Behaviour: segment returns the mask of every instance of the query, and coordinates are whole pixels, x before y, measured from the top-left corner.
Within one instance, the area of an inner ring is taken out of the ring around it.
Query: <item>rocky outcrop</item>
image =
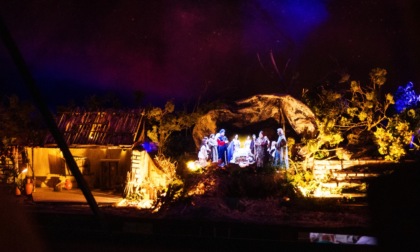
[[[197,122],[193,130],[193,136],[196,146],[199,146],[203,137],[211,134],[217,132],[218,128],[218,124],[227,122],[236,127],[241,128],[257,123],[272,119],[276,120],[279,124],[283,124],[287,121],[297,134],[310,138],[315,136],[317,132],[317,128],[314,114],[305,104],[289,95],[265,94],[267,95],[256,95],[246,99],[240,100],[235,102],[231,109],[224,109],[212,110],[200,118]]]

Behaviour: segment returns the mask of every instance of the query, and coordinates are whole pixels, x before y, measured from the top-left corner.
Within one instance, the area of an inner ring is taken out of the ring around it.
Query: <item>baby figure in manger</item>
[[[230,163],[234,163],[237,164],[241,167],[245,167],[255,162],[254,157],[249,146],[249,144],[245,143],[245,147],[241,147],[240,142],[241,141],[237,141],[237,145],[235,147],[230,160]],[[238,139],[236,134],[235,139]]]

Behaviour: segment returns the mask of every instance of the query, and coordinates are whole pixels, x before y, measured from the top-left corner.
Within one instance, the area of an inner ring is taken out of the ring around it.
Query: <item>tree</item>
[[[335,90],[332,88],[321,87],[320,93],[315,93],[304,92],[303,98],[312,109],[317,116],[320,133],[316,139],[305,140],[308,147],[308,155],[318,158],[325,158],[331,156],[331,154],[338,146],[343,145],[354,150],[362,149],[359,155],[367,150],[366,146],[373,144],[377,146],[378,153],[383,156],[386,160],[397,161],[406,154],[405,147],[409,144],[411,136],[413,132],[409,130],[409,123],[404,119],[398,115],[389,115],[389,109],[394,103],[393,95],[387,93],[383,100],[380,95],[380,89],[385,84],[387,71],[385,69],[375,68],[370,73],[370,83],[364,86],[359,82],[354,80],[349,82],[350,85],[348,89]]]
[[[22,145],[33,146],[42,145],[46,133],[46,129],[38,112],[32,104],[27,102],[22,102],[15,94],[10,96],[5,96],[1,97],[0,108],[0,115],[2,119],[0,122],[0,137],[2,140],[2,147],[7,148],[8,145]]]
[[[190,128],[194,125],[198,117],[198,113],[195,112],[191,113],[183,112],[179,112],[175,111],[175,106],[172,101],[168,101],[163,109],[158,107],[154,107],[147,111],[147,117],[151,126],[151,129],[147,130],[147,136],[154,142],[158,144],[158,154],[162,154],[166,151],[167,143],[172,133]]]

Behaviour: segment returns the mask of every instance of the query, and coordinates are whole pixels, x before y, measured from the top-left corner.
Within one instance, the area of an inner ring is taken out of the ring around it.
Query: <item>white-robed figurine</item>
[[[276,149],[277,149],[275,158],[274,165],[279,165],[280,168],[288,169],[289,168],[288,155],[287,140],[285,136],[284,132],[282,128],[278,128],[277,131],[278,135],[279,135],[278,139],[276,143]]]
[[[198,153],[198,160],[201,167],[203,167],[207,165],[208,155],[207,138],[204,138],[202,141],[202,143],[200,149]]]
[[[211,134],[209,139],[208,140],[208,146],[210,149],[210,154],[211,160],[213,163],[217,163],[218,161],[217,140],[216,136],[213,134]]]
[[[228,161],[230,162],[234,162],[233,157],[235,154],[239,149],[241,144],[237,134],[236,134],[230,143],[228,147]]]

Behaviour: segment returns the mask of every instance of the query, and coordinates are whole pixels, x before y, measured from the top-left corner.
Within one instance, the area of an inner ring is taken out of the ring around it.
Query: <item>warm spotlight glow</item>
[[[247,139],[247,135],[240,135],[239,134],[238,139],[240,142],[240,147],[243,148],[245,147],[245,142]],[[250,135],[249,135],[250,137],[252,136]]]
[[[307,192],[309,191],[305,190],[307,189],[301,186],[298,186],[298,187],[300,191],[304,197],[307,197],[309,193]]]
[[[197,162],[193,161],[189,161],[188,163],[187,161],[187,167],[190,171],[194,171],[194,172],[200,169],[201,167]]]
[[[138,202],[137,207],[137,208],[142,209],[149,209],[153,208],[153,201],[151,200],[142,200]]]
[[[26,173],[28,169],[26,167],[23,171],[22,169],[22,173]]]
[[[331,196],[331,192],[328,190],[322,190],[321,188],[317,188],[314,192],[314,197],[327,197]]]

